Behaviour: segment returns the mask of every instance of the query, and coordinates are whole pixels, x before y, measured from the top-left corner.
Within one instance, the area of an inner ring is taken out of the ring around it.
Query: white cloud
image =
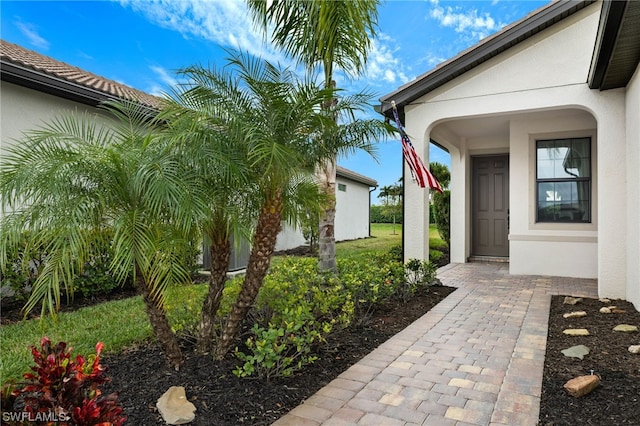
[[[215,43],[221,46],[240,49],[253,55],[262,57],[272,61],[282,61],[282,57],[265,43],[262,33],[254,27],[245,2],[234,0],[219,0],[211,1],[189,0],[119,0],[122,5],[142,14],[150,21],[165,28],[179,32],[186,38],[201,38]]]
[[[366,77],[372,84],[381,80],[387,83],[400,84],[406,83],[409,79],[406,74],[405,68],[400,60],[395,54],[395,50],[392,46],[395,41],[387,35],[380,33],[377,38],[371,41],[371,47],[367,59]]]
[[[161,96],[165,93],[172,87],[178,86],[178,80],[174,77],[172,73],[168,71],[165,68],[155,65],[149,67],[157,78],[163,85],[158,84],[154,82],[147,90],[151,94],[157,96]]]
[[[35,26],[31,24],[21,22],[17,22],[15,24],[18,28],[28,39],[31,44],[35,46],[43,49],[48,51],[50,43],[46,39],[39,35]]]
[[[441,26],[453,28],[456,32],[461,33],[477,41],[502,28],[505,24],[497,22],[489,13],[481,13],[476,9],[466,9],[460,6],[453,7],[449,6],[444,7],[439,4],[439,0],[431,0],[432,8],[429,13],[429,17],[439,22]]]

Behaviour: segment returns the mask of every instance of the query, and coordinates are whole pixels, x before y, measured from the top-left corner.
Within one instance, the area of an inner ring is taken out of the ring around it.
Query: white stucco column
[[[627,160],[624,100],[624,88],[599,93],[599,102],[596,113],[598,124],[597,181],[598,195],[597,206],[598,212],[598,282],[599,294],[604,297],[626,299],[627,257],[627,197]]]

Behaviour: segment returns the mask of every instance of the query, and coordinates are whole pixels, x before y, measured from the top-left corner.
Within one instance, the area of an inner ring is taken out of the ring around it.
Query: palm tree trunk
[[[278,234],[281,229],[282,207],[282,196],[280,191],[273,197],[265,201],[259,215],[258,220],[243,286],[224,326],[215,351],[215,358],[219,360],[223,358],[229,350],[232,342],[248,312],[252,306],[266,276],[275,247]]]
[[[319,172],[319,180],[320,190],[327,195],[328,202],[326,208],[321,212],[319,226],[318,259],[319,257],[319,270],[327,272],[336,272],[337,266],[335,248],[335,226],[336,196],[335,192],[337,171],[334,159],[329,161],[322,168]]]
[[[164,308],[158,305],[156,301],[152,298],[149,288],[139,270],[137,276],[137,288],[143,299],[148,317],[153,330],[154,334],[162,346],[166,356],[173,367],[178,370],[184,361],[175,333],[172,330],[165,312]]]
[[[229,240],[227,239],[221,242],[211,243],[209,249],[211,261],[210,270],[209,289],[202,308],[200,325],[196,349],[199,353],[204,353],[211,350],[214,337],[214,324],[222,296],[223,291],[230,259],[231,247]]]

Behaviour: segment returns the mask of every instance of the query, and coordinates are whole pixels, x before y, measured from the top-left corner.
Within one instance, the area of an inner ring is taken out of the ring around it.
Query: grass
[[[74,354],[88,355],[95,352],[95,344],[101,340],[105,345],[105,353],[116,353],[126,348],[141,344],[153,337],[141,297],[132,298],[104,303],[70,312],[59,313],[56,319],[47,318],[43,321],[33,320],[0,326],[0,385],[10,378],[19,379],[33,363],[28,346],[38,346],[42,336],[47,336],[55,343],[65,340],[74,350]],[[194,315],[199,315],[199,311],[207,289],[206,284],[171,287],[167,295],[167,308],[169,317],[177,332],[181,332],[184,325],[192,323]],[[401,225],[383,224],[371,224],[372,238],[341,242],[336,245],[336,255],[341,258],[357,257],[369,252],[384,251],[402,243]],[[444,244],[436,230],[432,227],[429,234],[431,247],[438,247]]]

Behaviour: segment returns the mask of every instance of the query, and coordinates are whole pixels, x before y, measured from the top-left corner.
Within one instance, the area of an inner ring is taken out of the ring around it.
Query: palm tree
[[[59,308],[61,292],[73,294],[73,276],[80,272],[94,244],[105,236],[104,229],[113,229],[111,242],[114,252],[111,268],[119,281],[133,274],[138,292],[142,295],[151,325],[171,364],[177,368],[182,362],[182,354],[163,307],[165,291],[170,284],[182,283],[191,279],[183,263],[183,254],[202,206],[198,203],[197,176],[180,161],[180,156],[149,124],[149,114],[135,102],[120,103],[109,103],[105,109],[108,115],[70,114],[55,119],[41,128],[27,133],[24,139],[8,149],[0,170],[0,191],[5,214],[3,218],[0,263],[6,265],[7,248],[18,242],[23,232],[28,231],[31,244],[44,246],[47,257],[46,263],[34,284],[32,292],[24,310],[28,312],[41,302],[43,316],[47,310],[52,314]]]
[[[238,242],[250,239],[253,227],[254,198],[251,194],[254,188],[249,181],[249,169],[246,163],[242,144],[236,142],[227,125],[235,107],[226,101],[234,96],[224,90],[236,90],[231,82],[222,79],[227,75],[198,66],[192,66],[180,70],[178,74],[185,82],[173,88],[166,98],[166,103],[158,118],[164,122],[176,145],[180,147],[192,170],[197,171],[201,187],[206,194],[207,214],[199,226],[209,245],[210,267],[209,288],[202,307],[196,347],[197,351],[203,353],[211,351],[215,336],[215,321],[222,297],[232,249],[231,239]]]
[[[378,0],[341,0],[323,1],[293,0],[248,0],[248,5],[256,23],[266,31],[269,27],[273,26],[272,42],[310,69],[321,67],[324,75],[324,84],[327,89],[334,86],[333,76],[336,66],[350,75],[357,76],[363,71],[371,41],[375,34]],[[336,157],[326,160],[317,170],[320,190],[326,194],[329,202],[320,217],[319,232],[319,266],[321,270],[336,271],[334,224],[335,215]],[[323,107],[329,109],[334,103],[333,98],[327,98]]]
[[[304,213],[318,208],[323,199],[313,175],[316,166],[328,158],[360,149],[374,153],[370,141],[388,134],[388,127],[378,120],[355,120],[356,112],[362,110],[371,96],[364,94],[343,97],[340,102],[332,107],[331,116],[321,108],[325,100],[334,96],[335,89],[319,87],[311,78],[301,79],[288,68],[283,69],[266,61],[240,53],[230,53],[229,65],[221,70],[205,73],[210,97],[214,103],[224,102],[225,108],[218,113],[217,128],[230,137],[234,144],[242,150],[243,161],[250,173],[244,194],[257,206],[253,222],[255,226],[248,265],[241,291],[222,329],[216,347],[215,356],[220,359],[226,354],[240,326],[256,297],[266,275],[283,221],[298,225]],[[334,116],[340,116],[346,124],[337,126]]]

